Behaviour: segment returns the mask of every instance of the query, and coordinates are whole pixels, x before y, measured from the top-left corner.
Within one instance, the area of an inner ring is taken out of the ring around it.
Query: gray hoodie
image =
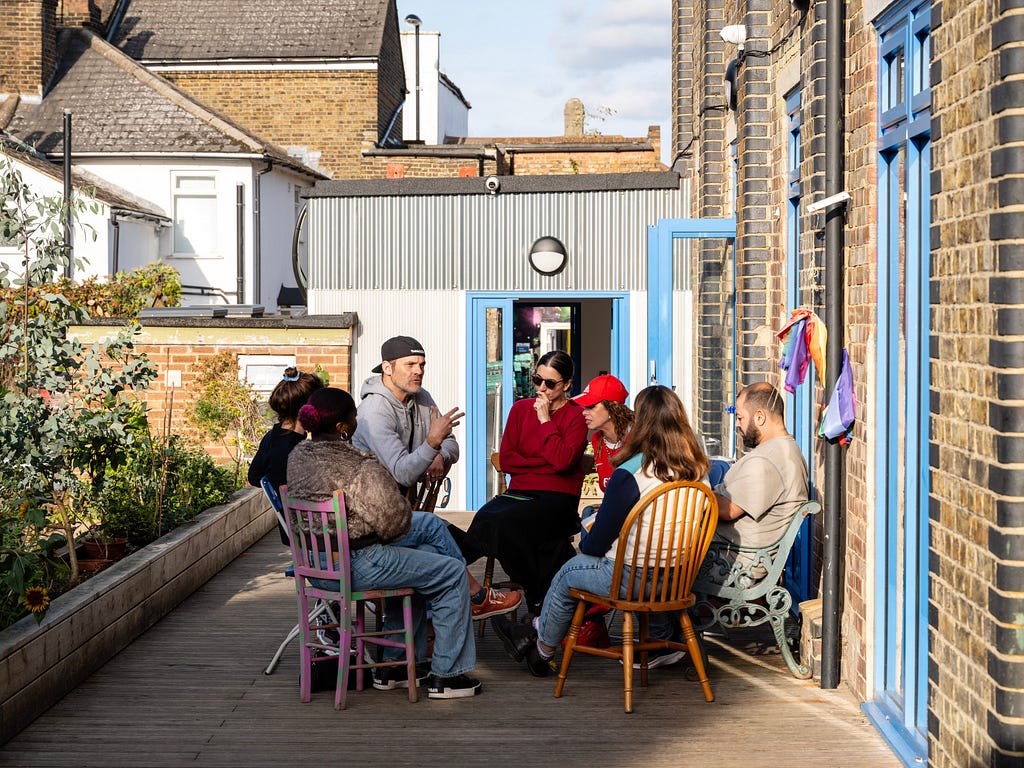
[[[423,389],[408,398],[405,404],[401,403],[384,384],[380,375],[373,375],[366,379],[361,387],[357,429],[352,438],[353,445],[362,450],[372,452],[400,485],[410,487],[419,480],[436,456],[440,453],[449,467],[459,459],[459,445],[451,435],[443,441],[439,451],[435,450],[425,442],[431,419],[431,407],[437,407],[430,394]]]

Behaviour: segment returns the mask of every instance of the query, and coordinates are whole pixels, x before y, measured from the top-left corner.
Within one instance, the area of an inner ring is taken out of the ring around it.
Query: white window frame
[[[201,259],[222,259],[221,245],[219,192],[218,173],[207,169],[195,169],[193,170],[179,170],[171,171],[170,186],[171,210],[173,219],[171,235],[171,257],[176,258]],[[178,199],[193,199],[208,200],[210,208],[209,214],[212,220],[213,244],[211,249],[198,252],[178,251]],[[199,179],[212,182],[212,194],[178,192],[179,181],[185,178]]]

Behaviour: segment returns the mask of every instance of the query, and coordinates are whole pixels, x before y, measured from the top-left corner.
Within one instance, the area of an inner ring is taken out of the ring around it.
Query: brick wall
[[[380,123],[378,91],[378,72],[371,70],[342,70],[338,71],[179,71],[158,73],[202,102],[224,113],[254,133],[282,147],[299,146],[321,152],[318,169],[334,178],[384,178],[384,167],[364,162],[361,151],[377,142]]]
[[[57,0],[0,0],[0,93],[31,96],[40,96],[56,65],[55,32],[55,16]]]
[[[252,323],[233,321],[204,325],[172,325],[166,321],[144,325],[135,348],[148,356],[158,371],[158,376],[141,398],[147,405],[151,430],[159,433],[169,412],[172,433],[203,441],[198,432],[187,423],[186,414],[194,400],[199,364],[224,351],[239,355],[294,355],[299,370],[312,371],[318,363],[329,375],[331,385],[351,391],[353,386],[351,371],[352,315],[335,318],[318,318],[318,323],[305,327],[295,321],[265,320]],[[91,342],[111,332],[110,325],[91,325],[72,328],[72,333],[84,342]],[[221,444],[209,442],[203,446],[219,462],[229,461],[227,449]],[[180,373],[180,385],[172,389],[167,386],[168,372]]]
[[[928,722],[930,766],[1016,766],[1024,763],[1024,442],[1024,162],[1024,8],[1018,0],[969,0],[932,5],[930,450]],[[722,9],[709,0],[687,0],[676,7],[699,21],[693,29],[695,132],[694,215],[721,215],[727,211],[725,140],[716,143],[723,120],[712,107],[725,63],[717,51],[717,29],[732,22],[748,25],[748,52],[740,78],[740,107],[737,118],[741,365],[744,381],[762,376],[762,365],[778,357],[773,340],[757,332],[775,324],[785,280],[785,202],[785,115],[779,75],[796,65],[801,89],[802,199],[805,205],[824,196],[825,3],[813,3],[791,38],[782,41],[797,19],[791,5],[780,0],[732,0]],[[844,344],[852,360],[858,404],[853,443],[844,451],[841,676],[858,698],[869,699],[884,682],[873,678],[874,593],[876,498],[887,491],[873,471],[878,434],[873,433],[876,361],[878,244],[878,47],[873,22],[884,4],[856,0],[845,5],[844,187],[851,195],[844,226]],[[823,215],[804,214],[801,224],[800,302],[823,313]],[[727,263],[709,244],[699,265],[698,335],[713,333]],[[710,410],[717,367],[701,355],[699,401]],[[749,50],[773,48],[771,61],[752,61]],[[823,487],[820,448],[815,471],[818,488]]]
[[[971,0],[933,6],[932,21],[932,351],[932,458],[930,574],[929,732],[932,764],[939,766],[985,765],[1004,766],[1024,764],[1024,470],[1024,279],[1024,194],[1024,89],[1024,10],[1019,2]]]

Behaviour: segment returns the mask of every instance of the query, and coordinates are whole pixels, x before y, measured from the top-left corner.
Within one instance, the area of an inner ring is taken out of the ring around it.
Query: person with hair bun
[[[301,372],[296,367],[288,367],[271,393],[268,403],[279,419],[263,437],[248,469],[247,478],[250,485],[260,487],[262,479],[265,475],[276,489],[285,483],[288,456],[294,447],[305,439],[305,431],[298,422],[298,412],[313,392],[323,387],[323,383],[319,377],[311,373]],[[288,544],[287,533],[278,525],[283,544]]]
[[[351,555],[350,565],[353,590],[412,587],[417,677],[426,681],[429,699],[468,698],[480,693],[480,682],[466,674],[476,666],[475,646],[470,610],[469,587],[463,560],[438,553],[426,545],[415,549],[397,545],[410,531],[414,519],[410,506],[389,472],[372,454],[362,452],[349,442],[358,422],[355,404],[350,394],[338,388],[325,388],[315,392],[299,411],[298,418],[311,437],[291,451],[287,466],[288,494],[301,499],[321,501],[330,497],[336,489],[344,489]],[[384,689],[408,686],[405,666],[374,670],[374,687]],[[385,602],[384,629],[398,629],[401,625],[401,600],[396,598]],[[429,600],[433,613],[434,642],[433,655],[428,667],[426,605]],[[384,649],[385,659],[399,659],[402,648]],[[450,538],[441,521],[439,530]]]

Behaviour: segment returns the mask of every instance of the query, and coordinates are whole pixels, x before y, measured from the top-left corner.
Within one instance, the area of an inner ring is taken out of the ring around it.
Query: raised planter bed
[[[5,743],[135,639],[275,526],[276,519],[260,489],[247,488],[235,493],[227,504],[202,512],[196,519],[129,556],[53,601],[41,625],[28,616],[0,633],[0,744]]]

